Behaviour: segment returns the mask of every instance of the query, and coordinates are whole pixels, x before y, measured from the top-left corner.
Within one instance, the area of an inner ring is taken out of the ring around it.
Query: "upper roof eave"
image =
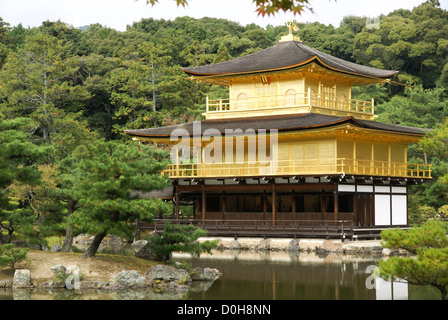
[[[241,75],[246,75],[287,70],[307,65],[308,64],[314,62],[328,69],[338,72],[370,79],[384,80],[392,77],[398,73],[398,71],[392,70],[384,70],[365,66],[344,60],[319,51],[305,45],[301,42],[293,41],[277,43],[278,44],[246,56],[215,64],[189,68],[181,68],[185,73],[196,78],[198,80],[211,80],[217,78],[233,77]]]

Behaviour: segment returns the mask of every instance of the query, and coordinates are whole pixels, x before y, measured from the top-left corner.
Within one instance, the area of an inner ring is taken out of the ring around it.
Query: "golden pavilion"
[[[172,146],[171,163],[164,173],[173,183],[166,196],[174,202],[173,219],[180,221],[180,203],[193,205],[193,223],[207,229],[210,235],[301,237],[360,237],[377,236],[384,228],[408,226],[407,198],[408,187],[431,179],[431,169],[429,165],[407,163],[407,149],[409,144],[416,143],[425,135],[425,129],[386,124],[375,121],[375,100],[361,101],[352,99],[352,87],[387,82],[398,72],[373,68],[342,60],[307,46],[290,32],[275,45],[255,53],[221,63],[182,69],[192,80],[229,87],[229,97],[206,100],[205,120],[166,127],[125,131],[133,139]]]

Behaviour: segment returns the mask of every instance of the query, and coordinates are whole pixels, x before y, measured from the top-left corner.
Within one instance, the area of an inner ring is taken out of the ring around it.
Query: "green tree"
[[[0,245],[0,266],[2,266],[9,265],[13,270],[14,268],[16,263],[20,262],[26,259],[27,257],[28,249],[20,248],[16,248],[14,244],[3,244],[5,245]]]
[[[213,63],[217,63],[227,61],[232,59],[232,58],[228,52],[227,48],[222,42],[218,49],[218,51],[214,60]]]
[[[448,12],[438,7],[437,3],[425,2],[411,11],[405,10],[397,10],[384,17],[381,17],[379,27],[371,28],[365,28],[355,36],[353,54],[357,62],[379,68],[395,70],[399,70],[398,80],[402,82],[412,81],[421,83],[424,88],[433,88],[438,78],[434,74],[440,75],[443,68],[446,63],[448,30],[446,26],[448,22]]]
[[[8,44],[10,43],[9,34],[11,28],[9,24],[9,23],[3,21],[3,20],[0,16],[0,68],[1,68],[8,54]]]
[[[20,226],[20,233],[29,239],[30,244],[48,245],[45,238],[63,230],[61,213],[63,209],[63,203],[55,198],[55,193],[58,192],[60,182],[55,176],[56,166],[45,164],[47,165],[39,165],[37,169],[41,172],[40,184],[32,184],[24,183],[20,181],[16,181],[7,188],[9,197],[20,203],[19,208],[15,209],[14,213],[22,219]],[[24,223],[25,220],[30,223]]]
[[[216,249],[218,245],[218,240],[212,241],[207,240],[202,242],[198,242],[199,238],[204,236],[207,234],[206,230],[196,228],[192,225],[169,224],[169,222],[165,222],[163,233],[160,236],[150,237],[150,247],[157,256],[159,261],[166,261],[170,260],[172,256],[172,252],[185,252],[199,256],[202,253],[210,253],[212,249]]]
[[[71,225],[75,228],[75,232],[84,232],[95,235],[92,243],[83,256],[90,257],[94,256],[103,238],[108,234],[120,236],[124,238],[130,238],[135,230],[134,224],[137,218],[143,221],[151,221],[153,215],[167,209],[166,204],[156,199],[140,199],[137,191],[143,192],[165,188],[166,181],[160,174],[161,170],[165,169],[167,155],[163,152],[144,145],[138,146],[117,141],[99,141],[83,147],[85,154],[78,164],[74,172],[73,187],[72,191],[73,199],[77,201],[80,207],[69,218]]]
[[[401,248],[409,252],[414,255],[410,257],[393,257],[384,261],[379,261],[380,276],[394,280],[404,280],[413,285],[430,285],[440,290],[442,300],[448,300],[448,247],[447,224],[443,222],[434,220],[430,220],[420,227],[404,230],[397,229],[393,230],[385,230],[380,234],[386,248],[395,249]]]
[[[29,141],[30,136],[21,130],[27,122],[27,118],[18,118],[9,120],[5,120],[0,113],[0,243],[9,243],[13,237],[13,233],[21,226],[23,227],[35,221],[28,212],[24,212],[18,209],[19,203],[10,197],[7,188],[11,186],[14,182],[19,182],[31,185],[35,185],[40,183],[41,174],[37,166],[50,151],[48,147],[37,146]]]
[[[424,89],[422,85],[415,85],[412,89],[406,88],[403,96],[397,94],[387,102],[376,106],[376,111],[378,115],[378,121],[386,123],[408,126],[419,127],[428,129],[437,127],[441,120],[445,119],[448,115],[448,102],[445,97],[443,88]]]
[[[79,110],[80,102],[88,97],[88,93],[80,86],[73,84],[73,77],[78,68],[76,60],[72,58],[66,59],[62,57],[64,50],[57,38],[44,34],[38,33],[31,37],[27,38],[24,48],[20,48],[17,52],[9,55],[3,68],[0,72],[0,80],[3,84],[0,88],[0,99],[3,99],[4,114],[8,117],[24,116],[29,117],[31,130],[46,143],[52,143],[51,136],[56,129],[53,122],[65,118],[68,112]]]
[[[87,120],[88,126],[107,139],[113,139],[112,129],[114,124],[114,106],[111,101],[110,92],[108,89],[108,82],[112,73],[115,69],[119,68],[121,64],[121,60],[117,58],[107,57],[93,53],[89,55],[79,58],[79,74],[81,79],[82,85],[90,94],[84,105],[82,117]]]
[[[127,128],[140,128],[152,126],[155,118],[155,113],[153,109],[154,105],[152,97],[153,91],[153,87],[151,83],[151,68],[140,61],[130,61],[122,68],[116,69],[111,73],[111,77],[107,80],[108,90],[111,102],[115,108],[114,117],[120,125],[127,124]]]

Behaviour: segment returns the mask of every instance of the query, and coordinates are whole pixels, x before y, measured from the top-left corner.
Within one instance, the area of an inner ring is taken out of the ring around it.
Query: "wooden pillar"
[[[276,197],[275,182],[273,182],[272,185],[272,225],[275,226],[276,216]]]
[[[202,201],[201,207],[202,211],[202,215],[201,220],[202,218],[202,223],[205,223],[206,204],[206,198],[204,185],[202,185],[202,199],[201,203]]]
[[[325,219],[326,207],[326,195],[322,193],[320,196],[320,201],[321,211],[322,221],[326,220]],[[322,191],[323,193],[323,190]]]
[[[197,210],[196,219],[198,223],[200,219],[201,221],[202,209],[202,200],[200,196],[198,196],[197,199]]]
[[[333,192],[334,200],[334,220],[338,220],[338,202],[339,204],[338,197],[338,186],[339,185],[335,184]]]
[[[197,198],[193,200],[193,220],[196,220],[198,207],[198,200]]]
[[[174,199],[172,199],[172,205],[173,203],[172,210],[171,219],[175,219],[176,217],[176,200]]]
[[[292,219],[290,220],[295,220],[296,206],[296,201],[295,192],[296,191],[292,190],[292,210],[290,211],[292,211],[291,215],[292,213]]]
[[[222,221],[226,220],[225,219],[226,205],[226,195],[224,190],[223,193],[221,197],[222,197],[221,200],[221,205],[222,217]]]
[[[263,210],[263,220],[267,219],[266,218],[267,208],[267,198],[266,191],[264,191],[262,196]]]
[[[176,203],[175,205],[176,207],[175,214],[176,222],[178,222],[179,218],[180,205],[179,202],[179,193],[177,189],[176,191],[176,201],[175,199]]]

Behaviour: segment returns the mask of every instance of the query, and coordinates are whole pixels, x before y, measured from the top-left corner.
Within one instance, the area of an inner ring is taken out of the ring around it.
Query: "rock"
[[[367,242],[350,242],[346,244],[343,245],[344,252],[350,254],[362,254],[360,255],[369,254],[382,254],[383,248],[382,244],[381,246],[377,241],[371,241]]]
[[[165,291],[168,293],[185,293],[189,291],[189,286],[181,284],[176,283],[174,282],[170,282],[168,286],[166,287]]]
[[[157,265],[152,267],[146,271],[145,276],[146,280],[150,283],[158,280],[170,282],[175,282],[179,284],[187,283],[191,282],[191,278],[187,271],[183,269],[179,269],[172,266],[162,265]]]
[[[210,288],[214,283],[214,281],[193,281],[189,289],[189,292],[193,292],[196,293],[200,292],[204,292],[210,289]]]
[[[31,282],[31,277],[30,270],[26,269],[17,269],[14,274],[13,283],[13,288],[19,289],[24,288],[28,288],[32,287]]]
[[[206,268],[196,267],[192,269],[191,279],[194,281],[214,281],[218,279],[222,276],[222,274],[219,270],[210,268]]]
[[[150,247],[150,242],[146,240],[139,240],[134,242],[131,246],[135,256],[139,258],[150,260],[156,260],[157,257]]]
[[[316,250],[318,254],[324,254],[332,252],[333,253],[341,253],[342,251],[341,247],[336,244],[332,241],[331,240],[327,240],[323,242]]]
[[[258,251],[267,251],[271,249],[271,240],[269,239],[261,239],[257,245],[256,245],[255,249]]]
[[[288,249],[286,250],[291,251],[298,251],[296,252],[300,251],[300,240],[298,239],[294,239],[290,241],[288,245]]]
[[[11,279],[3,279],[5,280],[0,280],[0,288],[12,288],[13,286],[13,280]]]
[[[51,270],[57,279],[62,280],[66,278],[67,276],[67,269],[62,265],[56,265],[51,267]]]
[[[387,248],[383,248],[381,253],[383,257],[387,257],[396,256],[405,255],[408,253],[405,250],[401,249],[396,249],[392,250]]]
[[[31,244],[27,246],[29,247],[28,248],[32,250],[42,250],[42,245],[38,244]]]
[[[146,287],[146,282],[144,277],[134,270],[128,271],[122,271],[114,275],[109,281],[106,289],[116,289],[135,288],[139,288]]]
[[[117,236],[111,236],[107,241],[107,245],[112,246],[119,246],[123,245],[123,241],[122,238],[121,238]]]
[[[88,289],[93,289],[97,290],[98,289],[102,289],[107,286],[107,282],[99,281],[81,281],[78,287],[75,287],[75,289],[83,290]]]
[[[43,289],[58,289],[65,288],[65,284],[64,282],[59,280],[53,281],[54,280],[50,280],[39,284],[39,287]]]
[[[24,241],[13,241],[12,243],[17,247],[23,248],[27,248],[28,246],[28,242]]]
[[[230,242],[228,246],[228,249],[233,250],[239,250],[241,247],[240,242],[239,244],[238,240],[233,240],[235,241]]]
[[[52,252],[60,252],[62,248],[59,244],[55,244],[57,245],[53,245],[50,250]]]

